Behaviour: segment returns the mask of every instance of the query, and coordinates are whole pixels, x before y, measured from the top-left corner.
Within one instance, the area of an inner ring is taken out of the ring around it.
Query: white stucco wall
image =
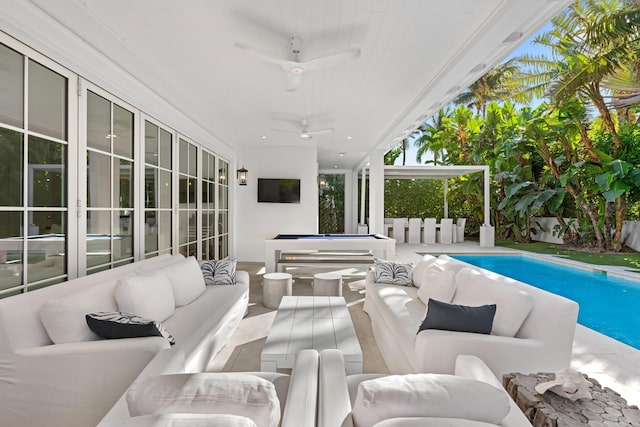
[[[552,217],[533,217],[531,223],[538,222],[544,226],[548,231],[543,233],[539,231],[536,233],[532,233],[532,240],[541,241],[551,243],[562,243],[562,239],[553,236],[553,227],[558,224],[556,218]],[[624,221],[622,232],[623,239],[627,238],[625,245],[637,251],[640,251],[640,221]],[[565,221],[569,221],[571,220],[565,217]]]
[[[558,220],[554,217],[532,217],[531,220],[532,227],[536,229],[531,235],[533,240],[551,243],[562,244],[563,242],[562,238],[557,238],[559,237],[553,235],[554,226],[558,225]],[[538,222],[546,231],[544,232],[540,231],[536,225]],[[565,218],[565,221],[569,221],[571,219]]]
[[[637,251],[640,251],[640,221],[624,221],[622,231],[623,240],[627,238],[625,245]]]
[[[238,167],[244,166],[248,171],[248,186],[239,186],[235,189],[236,199],[235,209],[236,249],[236,256],[239,261],[254,262],[264,262],[264,240],[273,238],[276,234],[289,233],[318,233],[318,193],[317,178],[318,172],[316,148],[310,145],[255,148],[246,148],[238,152]],[[285,203],[257,203],[257,178],[292,178],[301,180],[301,199],[299,204]]]

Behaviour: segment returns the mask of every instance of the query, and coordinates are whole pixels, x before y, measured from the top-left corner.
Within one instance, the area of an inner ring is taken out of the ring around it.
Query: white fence
[[[554,227],[559,224],[555,217],[532,217],[531,222],[532,226],[537,229],[532,234],[532,240],[545,242],[562,244],[562,239],[553,235]],[[625,245],[637,251],[640,251],[640,221],[623,221],[622,238],[627,239]],[[536,225],[539,224],[545,231],[540,231]],[[569,218],[565,218],[566,223],[572,220]]]

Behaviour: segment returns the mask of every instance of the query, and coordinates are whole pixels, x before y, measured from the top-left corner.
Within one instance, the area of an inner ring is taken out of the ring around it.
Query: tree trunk
[[[619,197],[615,199],[615,225],[614,246],[614,250],[618,251],[618,252],[622,250],[622,229],[624,218],[624,213],[626,205],[626,197],[624,194]]]
[[[622,144],[609,110],[600,92],[598,83],[591,83],[589,86],[589,94],[592,101],[599,112],[604,124],[611,133],[614,143],[614,148],[613,157],[617,158]]]
[[[604,203],[603,215],[604,219],[604,223],[603,228],[604,232],[605,248],[609,249],[612,247],[611,242],[611,229],[612,229],[610,217],[610,202],[605,200]]]

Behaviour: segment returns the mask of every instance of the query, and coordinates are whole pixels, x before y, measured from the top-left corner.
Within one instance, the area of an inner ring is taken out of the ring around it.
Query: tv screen
[[[258,178],[258,203],[300,203],[300,179],[272,179]]]

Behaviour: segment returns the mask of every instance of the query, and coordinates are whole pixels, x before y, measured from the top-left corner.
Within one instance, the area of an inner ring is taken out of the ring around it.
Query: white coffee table
[[[298,351],[305,349],[315,349],[319,351],[325,349],[338,349],[342,351],[345,362],[347,375],[362,373],[362,351],[344,298],[335,296],[283,296],[261,354],[261,371],[273,371],[284,368],[292,368]]]

